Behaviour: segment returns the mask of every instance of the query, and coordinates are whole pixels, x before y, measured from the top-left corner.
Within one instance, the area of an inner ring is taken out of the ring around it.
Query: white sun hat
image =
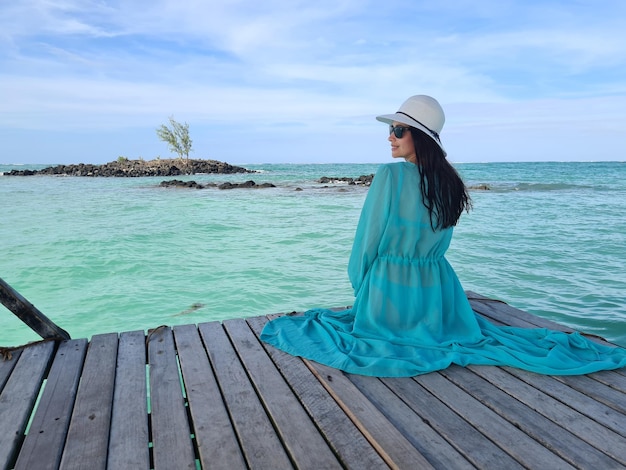
[[[420,130],[433,139],[440,147],[446,156],[446,153],[439,136],[445,122],[445,116],[443,110],[438,101],[431,97],[426,95],[416,95],[410,97],[402,104],[397,112],[393,114],[381,115],[376,117],[377,120],[389,124],[396,122],[402,123]]]

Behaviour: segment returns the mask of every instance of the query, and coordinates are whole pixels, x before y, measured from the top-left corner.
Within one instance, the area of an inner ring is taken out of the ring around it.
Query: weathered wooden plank
[[[273,363],[244,319],[225,321],[223,324],[272,421],[294,463],[297,468],[326,469],[341,468],[338,460],[303,407]]]
[[[570,406],[574,408],[610,429],[625,437],[626,437],[626,393],[613,389],[584,376],[572,377],[559,376],[554,379],[564,383],[564,393],[559,399],[566,402]],[[569,396],[577,396],[578,400],[567,401]],[[575,378],[580,380],[571,380]]]
[[[196,469],[195,456],[182,389],[175,348],[171,328],[161,327],[149,334],[148,347],[150,385],[152,434],[154,466],[154,470],[187,469]]]
[[[465,420],[449,408],[447,403],[431,393],[414,380],[403,378],[384,378],[384,383],[407,404],[420,418],[425,420],[468,460],[477,467],[482,469],[523,468],[521,464],[504,451]]]
[[[535,377],[534,373],[524,374],[526,382],[531,381],[533,386],[540,388],[544,392],[565,403],[606,427],[626,437],[626,394],[606,386],[586,376],[561,376],[553,377],[551,381],[545,377]]]
[[[0,279],[0,303],[1,303],[44,339],[56,339],[69,340],[70,336],[66,331],[59,327],[1,278]]]
[[[531,468],[572,469],[571,465],[555,454],[521,431],[473,397],[446,379],[442,374],[434,373],[416,377],[415,380],[445,403],[460,416],[525,467]]]
[[[570,386],[567,380],[563,380],[562,376],[556,377],[536,376],[537,374],[516,370],[509,369],[510,372],[534,387],[539,388],[545,393],[562,402],[578,412],[621,435],[626,435],[626,416],[619,408],[623,410],[626,397],[623,393],[606,387],[610,391],[604,397],[609,396],[615,401],[605,400],[614,406],[609,406],[584,392],[584,386],[580,385],[576,388]],[[574,384],[579,382],[594,381],[584,376],[575,376]],[[614,411],[618,408],[618,414]]]
[[[107,467],[111,469],[150,469],[148,413],[147,408],[146,351],[146,338],[143,331],[121,333],[119,340],[111,423],[108,459]]]
[[[301,358],[292,356],[268,345],[262,344],[301,402],[341,461],[348,468],[388,468],[384,461],[335,401],[330,396],[327,391],[307,367]],[[257,317],[248,320],[256,335],[259,336],[267,319],[263,317]]]
[[[620,370],[612,370],[608,371],[602,371],[586,375],[601,383],[612,388],[620,391],[626,393],[626,375],[620,373]],[[626,369],[622,369],[623,372]]]
[[[65,442],[87,346],[87,339],[62,341],[59,345],[48,376],[47,381],[34,416],[15,465],[15,470],[30,470],[35,468],[39,470],[58,469]]]
[[[174,334],[186,391],[194,433],[197,444],[200,463],[203,468],[212,468],[245,469],[246,465],[216,379],[198,331],[195,325],[174,326]]]
[[[2,390],[6,383],[14,367],[17,362],[20,355],[21,355],[22,349],[16,349],[18,350],[11,351],[10,358],[8,357],[4,358],[0,355],[0,391]]]
[[[607,408],[604,413],[616,415],[616,413],[612,413],[608,408],[617,411],[622,418],[621,422],[614,427],[605,423],[604,424],[618,432],[622,433],[626,438],[626,392],[612,388],[590,377],[584,376],[559,376],[554,378],[587,397],[586,403],[591,401],[600,403],[605,406],[598,406],[598,408]],[[597,409],[593,409],[592,413],[597,416]]]
[[[487,375],[496,368],[489,366],[476,366],[471,369],[454,366],[442,372],[444,376],[502,417],[514,426],[530,436],[575,467],[581,468],[615,468],[619,466],[618,462],[572,434],[568,431],[509,395],[497,386],[497,377],[492,377],[494,384],[473,371],[477,369]]]
[[[455,448],[431,427],[428,421],[419,416],[403,401],[396,395],[378,378],[358,375],[348,375],[349,378],[377,409],[381,411],[428,461],[434,467],[440,469],[476,469],[473,465]]]
[[[217,322],[199,324],[199,329],[215,371],[217,377],[243,451],[244,456],[250,468],[291,468],[292,464],[265,411],[250,381],[221,324]]]
[[[118,334],[113,333],[93,336],[89,344],[83,368],[60,467],[61,470],[75,470],[87,468],[93,470],[106,468],[112,405],[115,376],[115,369],[117,354]]]
[[[412,468],[429,469],[433,467],[427,460],[386,417],[381,411],[372,404],[348,378],[345,374],[338,370],[307,360],[308,365],[316,371],[316,376],[359,429],[375,448],[388,465],[393,468]]]
[[[15,366],[0,395],[0,468],[10,468],[15,458],[15,454],[22,439],[33,407],[42,385],[44,376],[54,351],[55,345],[51,342],[36,344],[27,348],[22,352],[14,356]],[[0,366],[5,365],[1,361]]]
[[[559,397],[553,397],[546,392],[554,389],[555,383],[559,383],[550,377],[510,368],[489,367],[479,368],[471,366],[471,369],[491,382],[497,379],[497,386],[513,397],[570,432],[579,438],[605,453],[622,464],[626,464],[626,446],[623,445],[624,439],[616,433],[610,430],[561,401]]]
[[[573,466],[546,448],[507,421],[470,395],[449,381],[441,374],[426,374],[415,378],[417,382],[446,404],[450,408],[517,461],[527,468],[537,468],[542,467],[554,469],[569,469]]]

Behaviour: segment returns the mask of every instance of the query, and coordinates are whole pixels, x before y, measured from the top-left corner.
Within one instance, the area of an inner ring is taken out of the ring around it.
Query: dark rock
[[[270,188],[277,187],[273,184],[269,183],[264,183],[258,186],[254,181],[250,180],[243,183],[239,183],[225,182],[218,186],[219,189],[225,190],[229,189],[246,188]]]
[[[319,179],[317,183],[325,184],[329,184],[346,183],[349,185],[357,185],[370,186],[374,176],[373,173],[369,175],[362,175],[357,178],[345,177],[328,177],[324,176]]]
[[[165,187],[180,187],[187,188],[204,189],[205,186],[199,184],[195,181],[168,180],[160,182],[160,186]]]

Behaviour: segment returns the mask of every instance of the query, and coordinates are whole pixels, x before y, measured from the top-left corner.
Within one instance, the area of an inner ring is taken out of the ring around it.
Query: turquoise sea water
[[[299,165],[247,165],[262,172],[250,175],[195,175],[182,178],[201,183],[250,180],[275,183],[276,188],[220,190],[215,188],[197,190],[158,187],[163,178],[81,178],[42,176],[20,177],[0,176],[0,276],[74,338],[97,334],[290,311],[350,305],[354,298],[345,272],[356,224],[367,189],[343,184],[322,185],[316,182],[322,176],[352,176],[374,173],[378,165],[353,164]],[[458,163],[457,167],[469,186],[487,184],[491,190],[471,190],[475,209],[462,217],[447,255],[465,288],[504,301],[519,308],[626,346],[626,163],[545,163]],[[36,334],[0,305],[0,347],[39,339]],[[0,172],[42,166],[0,165]]]

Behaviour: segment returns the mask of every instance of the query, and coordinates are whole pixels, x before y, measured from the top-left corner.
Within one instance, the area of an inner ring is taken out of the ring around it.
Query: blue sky
[[[0,163],[103,163],[122,157],[148,159],[173,156],[154,131],[170,117],[189,124],[195,158],[211,158],[235,164],[274,162],[383,162],[390,159],[386,128],[373,117],[395,111],[408,95],[430,94],[439,100],[447,114],[442,140],[452,162],[626,160],[626,2],[619,0],[447,0],[443,2],[412,0],[371,1],[367,0],[143,0],[21,0],[0,3]]]

